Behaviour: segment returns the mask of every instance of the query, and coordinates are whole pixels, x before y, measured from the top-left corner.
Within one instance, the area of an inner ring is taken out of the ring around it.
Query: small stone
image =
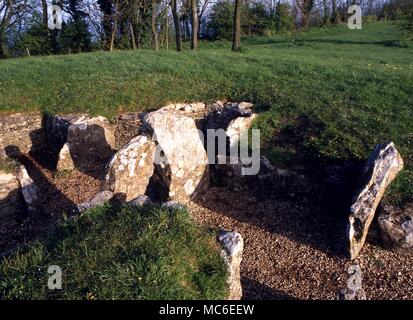
[[[240,271],[240,266],[242,259],[243,248],[244,244],[242,236],[239,233],[221,230],[218,236],[218,240],[221,245],[222,249],[221,254],[226,264],[229,275],[227,281],[229,288],[229,293],[228,300],[240,300],[242,297],[242,291]]]
[[[100,206],[108,202],[112,199],[113,195],[113,193],[109,191],[101,191],[91,200],[87,202],[78,205],[78,211],[81,212],[94,207]]]
[[[144,195],[141,195],[137,197],[128,202],[130,204],[137,206],[142,206],[147,204],[151,204],[152,202],[150,198],[148,196]]]

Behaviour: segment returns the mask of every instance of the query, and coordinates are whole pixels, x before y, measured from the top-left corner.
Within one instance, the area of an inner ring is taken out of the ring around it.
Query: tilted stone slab
[[[387,144],[378,144],[364,167],[359,188],[353,200],[350,210],[348,230],[349,250],[351,259],[356,258],[365,243],[366,238],[369,228],[381,199],[387,187],[393,180],[403,167],[403,161],[399,153],[392,142]]]
[[[168,199],[176,201],[186,201],[208,186],[209,180],[208,159],[203,144],[202,140],[193,119],[170,109],[161,109],[147,114],[146,114],[143,120],[142,132],[150,136],[157,145],[157,149],[155,159],[155,172],[159,179],[158,180]]]
[[[96,117],[81,116],[70,118],[72,123],[68,126],[67,139],[63,147],[69,150],[63,150],[57,165],[58,170],[67,170],[72,169],[72,164],[81,170],[94,170],[97,165],[105,164],[113,155],[115,151],[115,128],[105,117]],[[70,155],[72,162],[66,158]],[[65,158],[61,157],[65,154]]]

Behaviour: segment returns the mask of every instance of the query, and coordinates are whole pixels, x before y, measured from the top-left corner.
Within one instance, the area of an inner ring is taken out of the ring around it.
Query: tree
[[[153,42],[154,50],[157,51],[159,50],[159,39],[157,25],[157,10],[158,6],[157,4],[157,0],[152,0],[151,3],[151,26],[153,38]]]
[[[310,21],[310,14],[314,6],[315,2],[314,0],[295,0],[297,5],[301,12],[302,20],[302,26],[306,31],[309,27]]]
[[[199,28],[198,21],[198,15],[197,4],[197,0],[191,0],[191,16],[192,24],[191,43],[191,48],[192,50],[196,50],[198,45],[197,38],[198,40],[198,26]]]
[[[233,41],[232,48],[233,51],[239,51],[241,47],[241,0],[235,0],[234,17]]]
[[[171,0],[170,4],[172,13],[175,31],[175,35],[176,49],[177,51],[181,51],[181,34],[180,30],[179,17],[177,11],[177,0]]]

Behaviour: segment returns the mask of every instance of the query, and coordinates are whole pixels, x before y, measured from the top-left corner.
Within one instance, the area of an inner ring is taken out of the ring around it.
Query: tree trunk
[[[46,0],[41,0],[42,8],[42,20],[44,29],[47,34],[49,33],[48,22],[48,14],[47,10],[48,8]]]
[[[167,9],[166,16],[166,20],[165,33],[165,37],[166,49],[169,50],[169,20],[168,11]]]
[[[198,19],[197,4],[197,0],[191,0],[191,6],[192,20],[192,24],[191,43],[191,48],[192,50],[196,50],[198,46],[197,40],[198,38]]]
[[[115,16],[114,22],[114,26],[112,30],[110,44],[109,48],[110,52],[113,52],[114,48],[115,36],[116,36],[117,26],[117,17]]]
[[[178,0],[171,0],[171,7],[174,23],[175,33],[176,49],[177,51],[181,51],[182,50],[181,43],[181,31],[180,27],[179,18],[177,11],[177,5],[176,1]]]
[[[132,23],[131,21],[130,23],[130,29],[131,39],[132,49],[135,50],[137,49],[134,30]]]
[[[323,25],[325,26],[329,24],[330,20],[329,13],[328,2],[327,0],[323,0]]]
[[[157,51],[159,50],[159,43],[157,26],[156,22],[157,18],[157,5],[156,0],[152,0],[151,13],[151,27],[153,36],[154,50]]]
[[[233,51],[237,51],[240,50],[241,34],[241,0],[235,0],[234,19],[233,41],[232,48]]]

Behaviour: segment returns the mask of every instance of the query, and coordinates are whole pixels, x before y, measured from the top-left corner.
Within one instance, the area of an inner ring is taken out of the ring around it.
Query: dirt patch
[[[386,250],[377,244],[367,243],[358,259],[353,262],[338,254],[333,248],[342,246],[343,243],[337,243],[341,236],[335,236],[337,216],[323,211],[323,209],[306,204],[301,204],[299,200],[292,202],[275,200],[259,201],[251,194],[231,191],[223,188],[214,187],[190,204],[190,209],[196,221],[205,226],[239,231],[244,238],[244,253],[241,265],[241,273],[245,299],[336,299],[338,291],[346,286],[349,276],[346,271],[351,264],[359,263],[363,273],[363,286],[369,299],[413,299],[413,257],[399,255]]]
[[[61,174],[57,174],[47,166],[41,165],[32,156],[21,154],[18,161],[23,164],[36,185],[40,188],[40,194],[43,212],[36,219],[23,216],[11,226],[4,227],[0,226],[0,253],[5,252],[19,245],[27,243],[47,234],[55,226],[57,222],[76,213],[76,208],[78,204],[91,200],[99,191],[101,184],[102,177],[98,178],[75,169],[69,172],[65,172]],[[102,168],[97,168],[97,172],[103,172]]]

